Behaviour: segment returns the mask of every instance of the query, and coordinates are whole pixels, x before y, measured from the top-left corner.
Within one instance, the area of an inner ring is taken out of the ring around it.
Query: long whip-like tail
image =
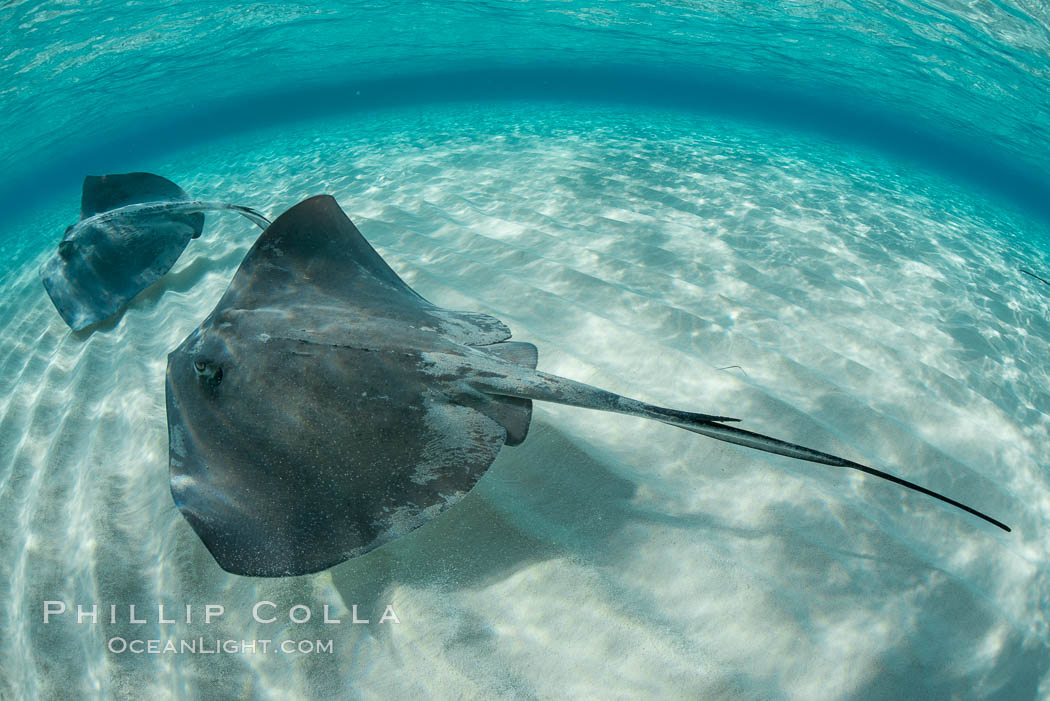
[[[1020,267],[1020,272],[1040,281],[1045,284],[1050,285],[1050,281],[1049,281],[1038,275],[1030,271]]]
[[[886,472],[833,455],[734,427],[713,423],[687,424],[670,420],[664,422],[693,432],[720,440],[772,453],[820,464],[851,468],[889,481],[934,498],[963,510],[1005,531],[1010,532],[1010,527],[995,519],[971,507],[915,483]]]
[[[164,201],[135,203],[116,208],[94,215],[94,219],[105,220],[148,215],[162,213],[190,213],[210,211],[231,211],[242,215],[264,230],[272,223],[259,212],[246,206],[214,201],[190,201]]]
[[[513,376],[486,377],[473,383],[479,390],[490,393],[558,403],[649,418],[719,440],[775,454],[815,463],[854,469],[886,480],[934,498],[971,514],[1007,532],[1012,531],[1007,525],[971,507],[912,482],[883,471],[833,455],[724,424],[738,419],[686,412],[647,404],[581,383],[538,371],[527,374],[517,373]]]

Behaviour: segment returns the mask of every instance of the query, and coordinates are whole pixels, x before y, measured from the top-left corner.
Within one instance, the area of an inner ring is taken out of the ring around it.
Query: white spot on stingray
[[[410,481],[418,485],[423,485],[432,481],[440,476],[435,464],[428,462],[421,462],[416,468],[410,477]]]
[[[185,437],[183,428],[178,425],[172,425],[170,433],[170,441],[171,451],[181,457],[185,457]]]
[[[186,491],[194,487],[195,481],[193,478],[187,475],[171,475],[170,482],[172,491],[178,494]]]
[[[389,517],[373,524],[381,530],[380,535],[376,537],[376,542],[387,542],[407,534],[424,523],[436,517],[446,509],[458,503],[465,495],[466,491],[457,491],[449,495],[439,494],[440,501],[425,508],[421,509],[415,504],[402,505],[393,510]]]
[[[283,257],[283,252],[278,245],[283,239],[277,238],[263,245],[260,250],[271,253],[277,257]]]
[[[490,418],[472,408],[450,403],[445,395],[433,389],[427,389],[423,394],[424,420],[429,438],[423,449],[420,462],[412,478],[417,484],[423,484],[443,474],[451,475],[475,468],[479,460],[493,460],[504,440],[504,429]],[[417,476],[423,482],[416,481]]]

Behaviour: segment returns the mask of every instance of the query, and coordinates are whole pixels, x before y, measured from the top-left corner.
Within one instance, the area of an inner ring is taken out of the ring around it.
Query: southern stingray
[[[165,178],[149,173],[130,173],[86,177],[83,184],[80,220],[68,228],[55,253],[43,266],[40,273],[45,289],[62,318],[72,329],[77,331],[116,314],[137,294],[168,272],[191,240],[202,235],[205,211],[232,211],[243,215],[265,230],[269,220],[250,208],[221,202],[192,201],[180,187]]]
[[[1008,531],[1005,525],[969,507],[903,479],[845,459],[726,425],[736,419],[662,408],[537,370],[537,347],[509,340],[511,331],[492,315],[438,308],[410,289],[370,246],[331,196],[323,195],[303,201],[276,219],[255,243],[212,313],[169,356],[166,386],[171,490],[176,504],[222,568],[240,575],[283,576],[316,572],[369,551],[412,530],[456,503],[488,469],[503,445],[517,445],[526,439],[534,399],[649,418],[728,442],[812,462],[857,469],[947,502]]]

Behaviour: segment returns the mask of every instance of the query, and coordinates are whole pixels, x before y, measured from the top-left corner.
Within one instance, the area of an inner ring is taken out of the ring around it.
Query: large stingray
[[[80,221],[68,228],[55,253],[42,267],[40,274],[48,294],[64,321],[74,330],[80,330],[114,315],[136,295],[169,271],[192,238],[200,237],[204,224],[204,211],[233,211],[243,215],[265,230],[270,222],[259,213],[247,207],[220,202],[191,201],[180,187],[164,178],[148,172],[85,177],[83,185]]]
[[[536,370],[538,352],[532,344],[508,341],[512,333],[500,320],[480,313],[447,310],[433,305],[409,288],[370,246],[330,195],[305,200],[280,216],[257,240],[213,312],[168,357],[167,395],[171,488],[176,504],[223,569],[240,575],[281,576],[316,572],[369,551],[412,530],[457,502],[488,469],[503,445],[517,445],[526,438],[534,399],[651,418],[725,441],[808,461],[857,469],[940,499],[1008,531],[1005,525],[962,504],[907,481],[845,459],[725,425],[731,419],[658,407]]]

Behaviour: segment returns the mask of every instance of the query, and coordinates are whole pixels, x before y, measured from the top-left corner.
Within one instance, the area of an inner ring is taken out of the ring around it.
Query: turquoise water
[[[230,7],[198,3],[158,12],[143,5],[6,3],[0,64],[2,250],[8,262],[0,286],[0,561],[4,594],[0,696],[6,698],[1036,698],[1050,694],[1049,387],[1050,289],[1017,270],[1049,271],[1047,237],[1048,19],[1036,4],[728,5],[558,2]],[[71,334],[43,294],[36,272],[74,216],[83,174],[134,170],[160,172],[200,199],[228,199],[275,215],[312,193],[330,192],[404,280],[440,305],[493,313],[540,349],[540,368],[664,405],[743,416],[747,427],[894,471],[995,515],[1015,528],[1005,535],[932,501],[871,479],[731,447],[661,425],[559,406],[538,406],[531,436],[521,448],[507,449],[464,502],[410,536],[321,574],[279,581],[236,577],[220,570],[177,511],[168,492],[163,380],[166,356],[212,309],[257,233],[242,219],[213,217],[170,274],[92,334]],[[207,639],[333,640],[331,653],[136,654],[109,649],[116,638],[168,641]],[[122,607],[116,623],[77,623],[73,612],[42,624],[44,602]],[[253,604],[274,601],[279,623],[255,622]],[[299,603],[314,611],[309,623],[289,624],[286,611]],[[206,603],[226,607],[211,624],[200,617]],[[388,604],[402,622],[377,623]],[[354,604],[370,624],[351,625]],[[342,625],[322,623],[325,604]],[[147,623],[129,623],[129,603]]]
[[[8,184],[7,198],[51,184],[64,173],[74,182],[83,168],[101,163],[115,167],[134,160],[142,149],[162,150],[205,136],[320,111],[366,108],[375,103],[484,98],[497,94],[596,96],[648,101],[686,100],[717,109],[846,132],[903,151],[919,152],[1045,207],[1047,179],[1039,172],[1049,147],[1046,57],[1050,36],[1040,3],[651,3],[560,2],[255,4],[230,6],[198,2],[160,9],[140,4],[6,2],[0,45],[10,48],[0,61],[4,143],[0,148],[3,172],[34,175],[27,187]],[[27,162],[24,147],[31,144],[35,156]]]

